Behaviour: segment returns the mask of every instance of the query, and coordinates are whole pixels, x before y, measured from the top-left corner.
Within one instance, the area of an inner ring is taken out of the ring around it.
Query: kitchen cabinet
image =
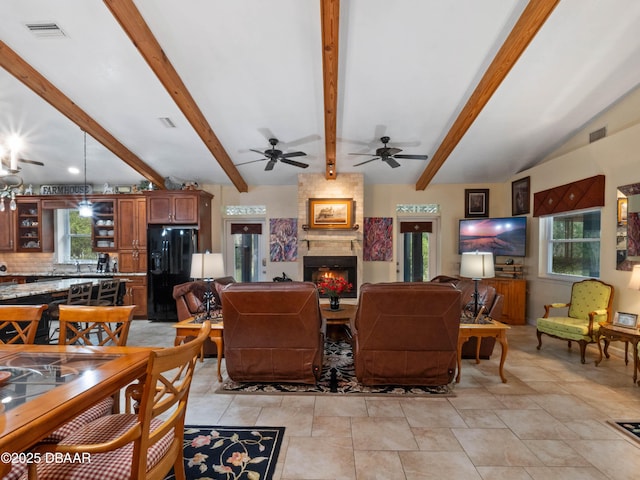
[[[151,191],[145,192],[147,199],[147,207],[148,223],[153,224],[164,223],[187,224],[195,224],[200,223],[206,214],[211,212],[211,203],[213,196],[207,192],[200,190],[179,190],[177,191]]]
[[[118,245],[120,249],[130,249],[146,247],[146,200],[144,196],[132,195],[128,195],[118,199],[118,216],[117,214],[118,227],[117,231],[118,237]]]
[[[203,252],[212,248],[211,220],[213,195],[207,192],[199,190],[180,190],[176,191],[149,191],[144,193],[147,199],[147,220],[148,224],[177,225],[194,225],[199,229],[197,251]]]
[[[117,199],[117,213],[115,217],[118,252],[118,269],[120,273],[144,273],[145,275],[126,277],[131,280],[126,284],[124,303],[128,305],[136,305],[134,312],[134,318],[147,318],[147,245],[146,198],[141,195],[123,195]]]
[[[105,252],[111,252],[116,250],[117,228],[118,228],[116,216],[116,201],[112,199],[92,199],[93,210],[92,231],[92,247],[94,251]]]
[[[506,278],[494,277],[496,278],[483,279],[482,282],[494,287],[498,293],[503,295],[504,298],[502,322],[513,325],[522,325],[526,324],[526,280],[522,279]]]
[[[27,197],[16,198],[17,207],[16,212],[15,233],[16,239],[15,243],[17,252],[53,252],[53,244],[54,240],[53,229],[53,210],[41,210],[40,200]]]
[[[135,272],[147,272],[146,253],[146,230],[147,226],[146,219],[146,200],[144,196],[134,195],[127,195],[117,199],[117,213],[115,221],[117,225],[116,234],[117,232],[118,258],[119,270],[126,273]]]
[[[145,274],[144,276],[131,276],[123,277],[129,279],[125,284],[125,293],[123,297],[123,305],[135,305],[136,307],[133,313],[134,318],[148,318],[147,309],[147,278]]]
[[[14,211],[9,208],[7,204],[9,202],[5,202],[5,210],[0,212],[0,251],[14,251],[14,221],[15,223]]]

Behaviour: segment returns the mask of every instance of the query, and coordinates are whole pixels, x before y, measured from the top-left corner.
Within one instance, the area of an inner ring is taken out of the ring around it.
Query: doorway
[[[439,218],[422,218],[408,219],[404,218],[399,220],[398,257],[398,281],[411,282],[425,282],[438,275],[438,244]]]
[[[263,232],[265,227],[264,221],[260,220],[251,221],[246,220],[241,222],[237,221],[229,221],[225,222],[225,229],[227,233],[227,238],[231,240],[227,242],[226,257],[227,271],[230,271],[235,280],[239,282],[254,282],[263,281],[265,272],[266,260],[264,256],[265,249]]]

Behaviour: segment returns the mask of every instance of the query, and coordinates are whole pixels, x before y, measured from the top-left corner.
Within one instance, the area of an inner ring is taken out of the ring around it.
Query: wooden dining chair
[[[93,282],[83,282],[73,285],[71,285],[66,293],[64,293],[58,297],[54,297],[53,301],[49,303],[48,313],[50,320],[54,321],[59,320],[59,309],[60,305],[89,305],[93,289]],[[58,343],[59,339],[59,335],[57,339],[55,334],[59,334],[59,329],[57,326],[53,326],[49,335],[49,343]]]
[[[0,344],[34,344],[38,326],[43,313],[47,308],[46,304],[38,305],[0,305]]]
[[[185,479],[183,451],[185,415],[190,387],[200,349],[210,330],[210,321],[205,321],[195,340],[175,347],[151,351],[145,378],[127,388],[127,394],[136,401],[135,410],[130,408],[125,413],[107,416],[94,421],[54,445],[41,445],[32,452],[44,457],[47,452],[58,452],[66,457],[91,452],[91,462],[48,462],[32,463],[29,467],[29,478],[47,479],[58,478],[98,478],[105,480],[114,478],[149,479],[163,480],[173,466],[175,479]]]
[[[98,289],[97,298],[89,301],[89,305],[108,306],[113,306],[117,304],[117,300],[120,283],[120,279],[105,279],[100,281]]]
[[[58,341],[59,345],[70,345],[74,344],[103,346],[107,345],[122,346],[126,345],[130,325],[133,315],[134,305],[122,306],[98,306],[76,305],[60,305],[59,324],[60,332]],[[91,339],[94,334],[97,339]]]
[[[129,329],[135,306],[121,306],[103,307],[79,305],[60,305],[60,328],[59,345],[72,345],[77,344],[93,346],[126,346]],[[49,443],[58,442],[90,422],[102,417],[119,411],[120,392],[114,395],[106,398],[93,405],[78,416],[63,425],[47,436],[43,441]],[[95,333],[97,340],[91,339]]]

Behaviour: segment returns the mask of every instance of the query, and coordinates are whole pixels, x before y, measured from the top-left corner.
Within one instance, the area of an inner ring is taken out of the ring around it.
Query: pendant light
[[[86,196],[87,186],[87,179],[86,175],[87,169],[86,164],[87,154],[86,131],[84,131],[84,172],[83,199],[78,205],[79,217],[92,217],[93,215],[92,205],[90,201],[89,202]]]

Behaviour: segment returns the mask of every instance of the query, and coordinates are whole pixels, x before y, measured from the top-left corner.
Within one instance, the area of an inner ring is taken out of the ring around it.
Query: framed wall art
[[[617,198],[617,219],[618,225],[622,226],[627,224],[627,214],[628,198]]]
[[[465,218],[480,217],[489,217],[489,189],[465,189]]]
[[[526,177],[512,182],[512,216],[526,214],[530,213],[530,177]]]
[[[638,325],[638,315],[636,314],[621,312],[616,312],[614,316],[613,323],[614,326],[618,326],[632,329],[636,329]]]
[[[314,229],[351,229],[353,226],[353,206],[354,202],[352,198],[310,198],[308,202],[308,208],[309,228]]]

